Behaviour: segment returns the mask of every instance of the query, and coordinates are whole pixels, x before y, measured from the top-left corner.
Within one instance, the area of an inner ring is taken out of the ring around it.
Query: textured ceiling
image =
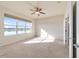
[[[59,2],[53,1],[38,1],[40,2],[34,1],[3,1],[5,2],[0,1],[0,5],[5,7],[13,11],[15,11],[26,16],[34,19],[35,18],[39,18],[37,17],[42,18],[53,16],[66,14],[65,13],[67,4],[68,3],[64,1],[63,3],[63,1]],[[46,15],[41,14],[40,16],[35,15],[31,15],[32,11],[29,10],[31,9],[36,6],[37,6],[38,6],[44,10],[42,11],[46,13]]]

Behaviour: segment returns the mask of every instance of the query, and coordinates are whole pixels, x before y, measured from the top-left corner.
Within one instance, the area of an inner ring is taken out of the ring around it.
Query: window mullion
[[[16,34],[18,34],[18,22],[16,22]]]
[[[25,34],[26,32],[26,23],[25,25]]]

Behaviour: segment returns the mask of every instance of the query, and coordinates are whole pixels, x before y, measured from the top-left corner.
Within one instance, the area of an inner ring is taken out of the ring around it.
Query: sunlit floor
[[[8,46],[2,47],[0,47],[0,57],[3,58],[1,57],[8,58],[35,58],[33,57],[38,58],[36,57],[41,58],[68,58],[68,46],[63,44],[61,41],[56,40],[54,41],[55,40],[45,39],[47,40],[40,38],[32,38],[34,39],[30,39],[29,41],[24,41],[13,44]]]

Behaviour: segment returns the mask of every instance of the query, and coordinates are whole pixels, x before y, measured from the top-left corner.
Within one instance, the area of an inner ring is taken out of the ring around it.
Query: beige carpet
[[[54,41],[54,42],[50,40],[51,41],[47,41],[49,42],[43,40],[40,38],[36,38],[32,39],[28,41],[24,41],[13,44],[9,46],[1,47],[0,48],[0,58],[68,58],[68,46],[63,44],[62,42],[58,41]]]

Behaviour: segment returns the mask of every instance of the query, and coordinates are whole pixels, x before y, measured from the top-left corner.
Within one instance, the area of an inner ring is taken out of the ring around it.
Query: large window
[[[5,16],[4,19],[4,36],[8,36],[13,35],[25,33],[31,33],[32,31],[32,22],[30,21],[21,21],[21,19],[16,19],[12,17],[9,17]]]

